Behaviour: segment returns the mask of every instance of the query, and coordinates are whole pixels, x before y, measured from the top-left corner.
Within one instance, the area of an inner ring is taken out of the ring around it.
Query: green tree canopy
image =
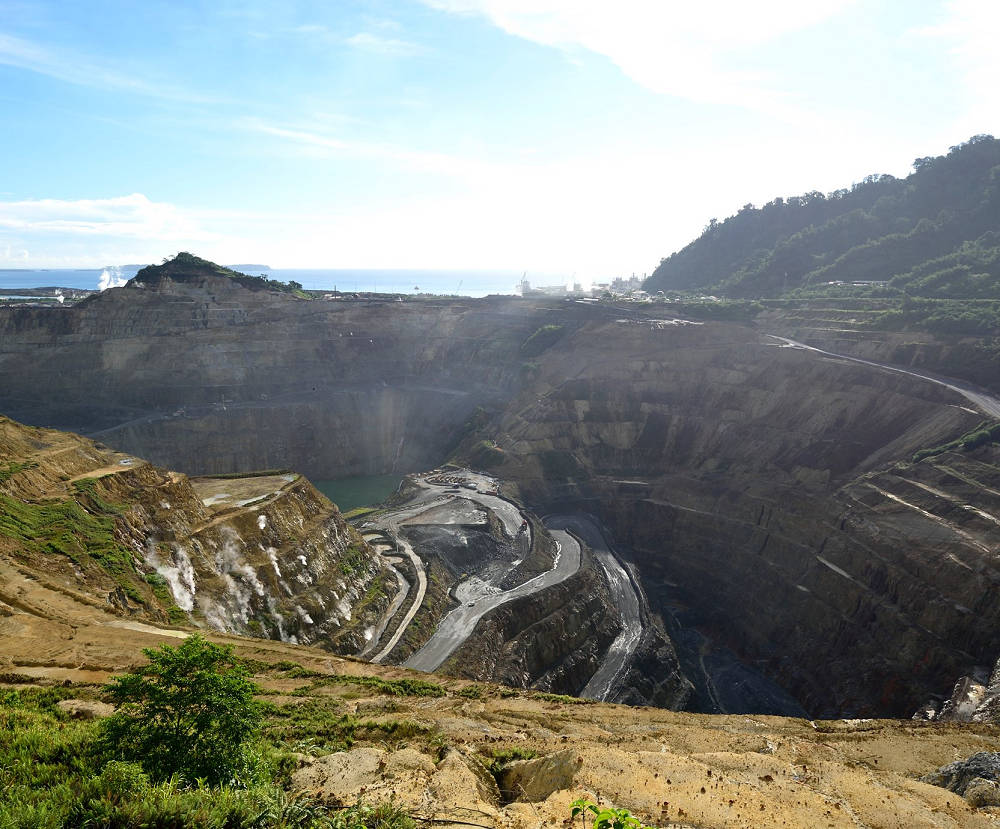
[[[218,646],[195,634],[176,647],[165,646],[143,650],[150,663],[136,671],[114,678],[105,688],[105,696],[118,710],[103,723],[103,743],[118,757],[140,763],[151,777],[159,781],[177,773],[189,779],[202,779],[213,785],[239,779],[248,765],[248,749],[258,734],[262,721],[261,707],[253,698],[257,689],[242,661],[235,656],[231,646]]]
[[[662,261],[644,285],[647,291],[692,291],[735,298],[776,297],[798,290],[824,290],[827,285],[889,283],[888,290],[923,297],[1000,299],[1000,242],[996,235],[1000,213],[1000,140],[984,134],[951,148],[947,156],[916,159],[913,174],[902,180],[889,175],[872,175],[853,185],[825,195],[815,191],[791,198],[777,198],[759,208],[749,204],[721,222],[712,218],[700,237]]]

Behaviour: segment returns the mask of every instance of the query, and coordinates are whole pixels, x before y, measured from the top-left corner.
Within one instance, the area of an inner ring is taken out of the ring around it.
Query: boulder
[[[114,706],[103,702],[91,700],[66,699],[58,702],[56,706],[71,717],[75,719],[89,720],[108,716],[114,712]]]
[[[950,763],[920,778],[922,782],[942,787],[963,796],[969,797],[972,804],[972,797],[983,802],[974,805],[995,805],[985,801],[997,796],[1000,791],[1000,752],[979,752],[964,760]],[[974,795],[969,795],[970,789]]]
[[[969,782],[964,795],[968,803],[975,808],[990,806],[1000,806],[1000,785],[995,781],[977,777]]]

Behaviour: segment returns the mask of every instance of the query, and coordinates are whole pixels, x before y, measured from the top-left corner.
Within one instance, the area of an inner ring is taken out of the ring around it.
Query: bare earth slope
[[[367,629],[375,624],[389,603],[395,580],[382,561],[341,517],[337,509],[300,476],[292,474],[194,481],[75,435],[25,426],[0,416],[0,553],[9,567],[115,609],[123,618],[146,622],[195,624],[216,630],[256,634],[287,641],[320,642],[350,654],[363,646]]]
[[[338,676],[427,677],[412,672],[348,661],[320,650],[278,642],[213,634],[214,640],[235,644],[240,654],[260,661],[258,681],[277,695],[268,698],[279,706],[296,706],[321,698],[342,713],[355,713],[382,721],[415,721],[437,733],[433,747],[416,741],[412,748],[375,737],[363,739],[349,752],[304,759],[293,785],[338,802],[394,797],[406,807],[450,825],[449,818],[491,827],[565,826],[572,799],[587,795],[623,806],[660,826],[737,827],[986,827],[1000,825],[1000,816],[990,809],[974,810],[954,793],[916,781],[917,777],[949,761],[995,746],[995,726],[879,721],[816,722],[769,717],[695,715],[600,704],[582,705],[511,691],[448,680],[446,696],[387,699],[334,679]],[[187,632],[127,620],[90,600],[4,559],[0,564],[0,668],[4,682],[94,683],[139,663],[138,648],[172,642]],[[500,777],[501,791],[484,783],[482,762],[507,749],[536,752],[539,758],[514,764]],[[307,679],[287,679],[282,667],[293,662],[314,673]],[[321,695],[287,696],[292,690],[313,688]]]
[[[795,336],[789,322],[778,330],[719,323],[696,324],[656,316],[661,310],[509,299],[395,302],[312,300],[248,289],[217,274],[173,270],[161,279],[107,292],[72,309],[13,309],[0,311],[0,368],[5,410],[37,423],[75,425],[116,447],[190,473],[288,467],[332,477],[360,472],[419,472],[454,457],[510,482],[512,496],[534,512],[587,513],[597,519],[648,603],[648,615],[669,632],[700,711],[907,716],[930,701],[940,708],[959,677],[987,675],[996,661],[998,510],[989,491],[1000,491],[994,445],[911,462],[915,453],[960,437],[987,417],[960,393],[920,378],[781,345],[771,334]],[[365,625],[354,624],[299,571],[323,557],[264,537],[272,529],[321,524],[346,546],[328,566],[353,568],[342,529],[325,524],[310,488],[290,481],[265,509],[291,509],[259,530],[252,510],[226,517],[224,499],[208,505],[189,490],[142,507],[162,532],[152,545],[161,569],[146,560],[146,537],[128,538],[133,555],[161,576],[183,585],[184,556],[202,561],[203,580],[233,600],[222,605],[229,629],[303,637],[326,607],[332,617],[323,634],[348,629],[344,650],[359,651],[399,591],[397,576],[386,567],[350,601],[363,605],[371,584],[377,584]],[[497,648],[489,656],[507,676],[582,678],[601,653],[556,666]],[[550,639],[560,628],[512,604],[481,619],[483,635],[528,641],[544,629]],[[138,466],[73,493],[101,517],[122,498],[116,482],[161,475]],[[225,525],[246,543],[263,597],[249,577],[227,566]],[[634,657],[629,669],[655,686],[662,681],[654,654]],[[428,576],[427,593],[443,608],[448,590]],[[853,354],[885,361],[887,350],[859,343]],[[273,611],[266,597],[291,602],[282,580],[303,602]],[[583,619],[579,596],[565,603],[566,619]],[[133,578],[131,588],[146,597],[158,586]],[[602,643],[615,640],[615,625],[600,623]],[[181,542],[167,537],[179,513]],[[123,585],[118,604],[136,607]],[[476,650],[466,651],[468,664],[479,667]],[[267,550],[284,555],[273,568]]]

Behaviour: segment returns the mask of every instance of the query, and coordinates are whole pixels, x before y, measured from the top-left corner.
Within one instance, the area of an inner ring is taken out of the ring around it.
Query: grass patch
[[[478,685],[470,685],[465,687],[464,687],[455,692],[456,696],[471,699],[481,699],[484,695],[484,689]]]
[[[469,459],[470,465],[476,468],[488,469],[497,467],[503,464],[506,457],[504,451],[497,446],[495,441],[485,439],[477,442],[472,448],[469,453]]]
[[[516,747],[514,748],[494,750],[489,754],[484,757],[484,764],[488,771],[496,778],[509,763],[516,761],[533,759],[539,756],[537,751],[530,749]]]
[[[339,561],[339,566],[343,575],[352,576],[364,570],[370,561],[369,554],[365,546],[355,543],[351,543]]]
[[[567,695],[537,691],[530,694],[528,698],[537,700],[558,703],[576,705],[585,705],[594,704],[595,700]]]
[[[345,513],[342,513],[342,517],[346,519],[354,519],[377,513],[381,511],[379,508],[367,506],[363,506],[361,507],[357,507]]]
[[[246,478],[261,477],[295,474],[294,470],[287,468],[276,468],[236,473],[223,473],[203,475],[197,477],[208,479],[233,480]]]
[[[417,679],[386,680],[373,676],[333,675],[321,675],[310,687],[296,690],[295,695],[306,696],[319,687],[333,685],[347,685],[361,687],[379,694],[395,696],[444,697],[447,693],[444,687],[435,683]],[[286,676],[300,676],[290,671]]]
[[[32,461],[26,461],[24,462],[9,462],[4,466],[0,467],[0,484],[6,483],[15,475],[23,471],[37,468],[38,464]]]
[[[358,740],[401,741],[430,736],[433,728],[410,719],[377,720],[340,713],[340,700],[314,697],[298,703],[291,703],[280,706],[268,706],[264,731],[265,736],[279,746],[301,750],[304,745],[309,749],[306,753],[321,754],[349,750]]]
[[[536,357],[556,343],[563,333],[563,325],[548,324],[541,327],[529,336],[522,344],[520,348],[521,354],[527,358]]]
[[[985,444],[1000,442],[1000,421],[991,421],[987,420],[979,424],[976,428],[956,439],[947,443],[931,448],[920,450],[911,457],[913,463],[954,450],[970,451]]]
[[[295,829],[414,829],[414,821],[399,808],[390,804],[357,805],[346,808],[328,807],[311,798],[286,791],[296,764],[294,757],[267,738],[296,730],[307,740],[324,727],[343,745],[363,737],[385,740],[405,740],[426,735],[430,729],[410,720],[383,722],[338,717],[332,705],[274,707],[268,704],[265,739],[256,744],[242,784],[212,786],[175,777],[156,784],[139,764],[113,759],[103,752],[99,739],[101,720],[74,720],[55,707],[63,699],[95,696],[90,686],[0,690],[0,826],[4,829],[62,829],[66,827],[158,827],[162,829],[249,829],[253,827]]]
[[[68,500],[31,503],[0,494],[0,535],[19,541],[25,553],[61,555],[82,566],[89,558],[111,574],[135,574],[132,553],[120,545],[114,538],[115,518],[123,511],[120,506],[106,502],[95,493],[93,479],[85,479],[74,483],[78,498]]]

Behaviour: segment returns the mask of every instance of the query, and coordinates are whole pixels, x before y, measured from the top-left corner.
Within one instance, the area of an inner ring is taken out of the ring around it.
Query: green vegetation
[[[332,816],[329,825],[330,829],[415,829],[417,823],[401,809],[390,803],[386,803],[373,806],[358,805],[350,807]]]
[[[730,297],[777,297],[803,288],[823,292],[831,283],[875,295],[965,299],[1000,297],[1000,234],[995,223],[1000,205],[1000,140],[980,134],[951,149],[947,156],[916,159],[912,174],[903,180],[887,175],[872,175],[851,187],[825,195],[816,191],[788,199],[778,198],[759,208],[749,204],[722,222],[712,219],[699,238],[664,260],[645,283],[648,291],[697,291]]]
[[[311,672],[298,673],[290,670],[286,676],[304,676],[317,677],[314,683],[306,690],[297,691],[301,696],[325,685],[355,685],[380,694],[391,696],[407,696],[440,697],[446,696],[446,690],[439,684],[418,679],[385,680],[375,676],[333,675],[322,675]]]
[[[581,798],[571,803],[571,816],[574,820],[579,816],[581,820],[581,825],[586,829],[586,818],[588,813],[593,814],[592,829],[652,829],[633,816],[626,809],[610,807],[602,807],[585,798]]]
[[[938,446],[921,450],[913,455],[912,460],[915,463],[925,459],[958,449],[969,451],[988,443],[1000,443],[1000,421],[983,421],[976,428],[954,440]]]
[[[371,559],[368,551],[365,546],[357,543],[351,543],[339,560],[339,567],[344,575],[351,576],[363,571],[370,563]]]
[[[237,473],[223,473],[204,475],[199,477],[211,479],[225,480],[284,475],[291,474],[297,474],[293,470],[286,468],[273,468]]]
[[[203,780],[212,785],[243,779],[253,763],[249,747],[261,727],[262,714],[253,697],[257,687],[250,681],[248,669],[233,655],[232,646],[217,646],[194,634],[178,646],[143,650],[150,663],[134,672],[115,677],[106,690],[106,697],[118,710],[103,722],[103,739],[108,751],[127,761],[140,763],[151,779],[160,782],[178,774],[188,780]]]
[[[934,299],[915,299],[906,297],[897,306],[871,316],[865,323],[866,327],[881,330],[924,330],[942,334],[992,334],[1000,331],[1000,301]]]
[[[530,694],[530,698],[543,701],[577,705],[585,705],[594,704],[595,700],[567,695],[537,691]]]
[[[312,297],[304,292],[301,284],[293,280],[286,283],[260,275],[248,275],[219,265],[186,252],[180,252],[172,259],[166,258],[161,265],[151,265],[139,270],[134,279],[143,284],[154,285],[166,278],[178,282],[193,281],[207,276],[227,278],[252,291],[268,290],[291,294],[307,299]]]
[[[669,308],[671,312],[691,319],[742,322],[748,322],[754,319],[765,307],[758,302],[746,300],[723,300],[717,301],[711,300],[681,299],[670,303]]]
[[[477,442],[469,452],[469,463],[473,468],[488,469],[502,465],[505,459],[505,453],[491,440],[482,440]]]
[[[333,697],[312,696],[300,702],[268,708],[264,734],[271,742],[286,750],[301,751],[308,748],[307,753],[318,755],[348,750],[359,740],[374,740],[392,743],[411,740],[415,737],[429,738],[433,733],[430,727],[409,719],[377,719],[358,717],[340,712],[341,701]]]
[[[82,566],[89,559],[95,561],[109,573],[119,575],[135,572],[131,553],[116,541],[114,535],[114,520],[122,511],[121,507],[106,502],[96,494],[94,479],[85,479],[74,483],[76,499],[30,503],[0,493],[0,534],[18,541],[24,554],[59,554]]]
[[[357,507],[347,512],[342,514],[343,518],[349,520],[381,512],[382,510],[376,507]]]
[[[339,809],[285,790],[297,762],[287,749],[277,744],[284,733],[296,732],[307,747],[332,721],[341,747],[362,736],[393,740],[427,735],[428,727],[408,720],[380,722],[335,716],[337,700],[310,700],[281,707],[257,703],[245,693],[253,687],[246,675],[247,668],[229,651],[193,637],[175,649],[149,650],[150,665],[133,675],[140,683],[122,677],[107,686],[112,699],[130,689],[117,714],[104,721],[74,720],[56,707],[62,699],[95,697],[91,687],[0,690],[0,826],[4,829],[59,829],[63,827],[161,827],[165,829],[264,829],[414,829],[414,820],[392,804],[361,804]],[[208,730],[208,749],[226,769],[205,769],[200,752],[206,748],[204,731],[188,735],[189,746],[178,744],[181,732],[170,728],[171,722]],[[119,716],[149,716],[131,723],[123,746],[113,742]],[[185,766],[169,774],[168,744],[179,750]],[[148,743],[149,754],[133,753],[156,730],[165,743]],[[216,708],[208,721],[202,717],[209,702]],[[219,743],[235,735],[231,746]],[[257,726],[263,719],[263,738]]]
[[[496,779],[508,764],[516,761],[533,759],[538,756],[538,752],[531,749],[527,749],[518,747],[495,750],[485,759],[484,765],[488,770]]]
[[[520,347],[521,354],[525,357],[536,357],[549,348],[562,336],[563,325],[548,324],[541,327],[528,337]]]
[[[22,471],[37,468],[37,462],[27,461],[25,462],[9,462],[4,466],[0,468],[0,484],[6,483],[16,474]]]

